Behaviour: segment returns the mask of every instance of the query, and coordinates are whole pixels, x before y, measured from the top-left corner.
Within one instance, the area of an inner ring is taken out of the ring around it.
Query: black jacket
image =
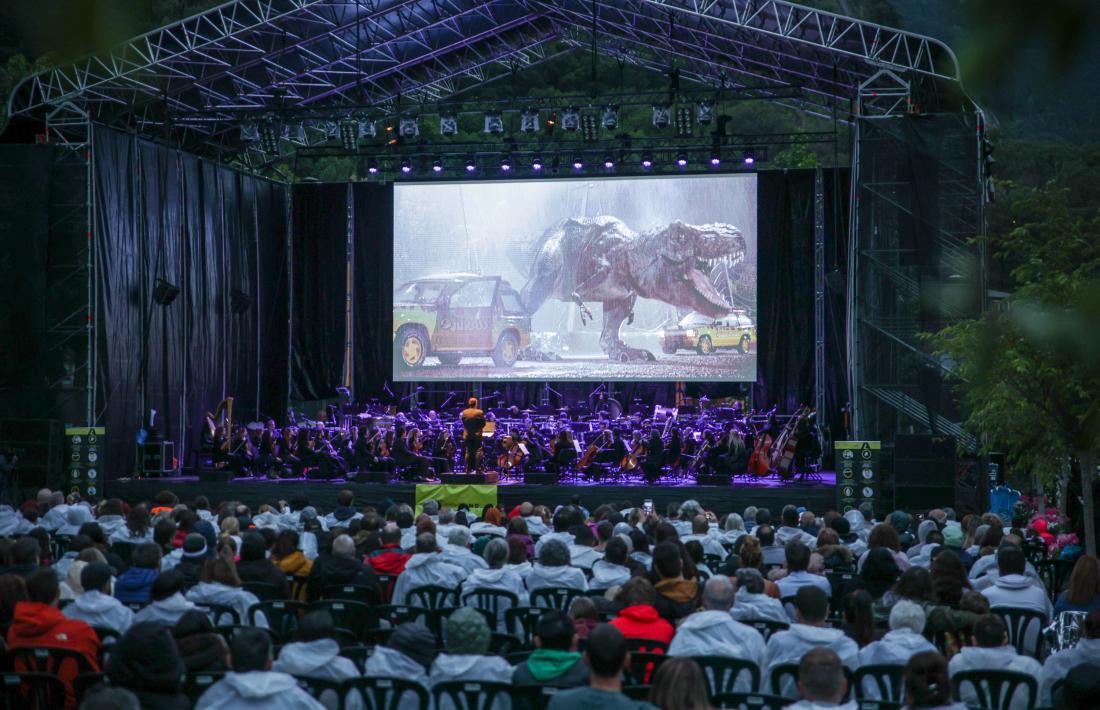
[[[378,590],[379,585],[372,569],[357,559],[334,556],[330,554],[326,554],[319,557],[314,561],[309,578],[308,593],[309,601],[317,601],[327,585],[350,584],[368,587]]]
[[[290,586],[287,580],[287,575],[277,566],[268,559],[262,558],[257,560],[240,561],[237,565],[237,572],[242,582],[258,582],[276,585],[281,591],[281,599],[290,598]]]

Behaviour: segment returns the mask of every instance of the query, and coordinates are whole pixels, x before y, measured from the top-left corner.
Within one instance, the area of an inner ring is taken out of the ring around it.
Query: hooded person
[[[731,580],[722,574],[708,579],[703,592],[703,610],[685,618],[677,628],[668,650],[669,656],[704,656],[715,655],[748,660],[760,667],[766,646],[758,630],[734,620],[730,613],[735,600],[735,591]],[[734,691],[740,692],[754,692],[754,688],[749,686],[747,677],[741,677]]]
[[[854,671],[859,665],[859,647],[843,630],[830,627],[826,621],[828,614],[828,598],[822,590],[811,586],[800,588],[795,596],[797,620],[788,630],[775,632],[768,640],[761,669],[761,676],[772,694],[792,698],[799,694],[793,680],[786,677],[781,687],[773,687],[771,683],[772,670],[777,666],[798,663],[805,653],[814,648],[824,647],[833,650],[848,669]]]
[[[160,549],[155,543],[142,543],[133,550],[130,560],[130,567],[115,579],[114,590],[114,595],[122,603],[138,603],[142,604],[150,602],[150,591],[153,583],[159,574],[161,555]]]
[[[402,531],[394,523],[389,523],[380,531],[379,536],[381,547],[371,553],[367,560],[367,562],[375,573],[393,576],[399,575],[403,572],[411,554],[405,552],[401,546]],[[463,527],[455,525],[451,529]]]
[[[186,535],[181,547],[180,560],[174,567],[183,577],[185,589],[190,589],[201,581],[204,564],[211,554],[211,549],[203,535],[194,532]]]
[[[298,678],[308,678],[334,681],[338,682],[361,675],[353,661],[340,655],[340,646],[335,639],[335,623],[330,613],[324,610],[317,610],[308,613],[300,620],[295,641],[284,645],[273,665],[272,670],[289,674]],[[329,710],[335,710],[339,705],[336,694],[326,690],[318,699]],[[362,700],[358,693],[349,693],[343,706],[347,710],[359,710],[362,706]]]
[[[799,513],[797,507],[793,505],[785,505],[781,512],[781,524],[775,531],[775,544],[785,547],[791,542],[800,541],[812,550],[816,544],[816,538],[799,527]]]
[[[948,667],[951,677],[962,671],[1014,671],[1032,676],[1039,683],[1042,667],[1034,658],[1018,654],[1013,646],[1009,645],[1007,630],[1001,618],[994,614],[985,614],[975,623],[972,632],[972,645],[965,646],[951,658]],[[1001,703],[1001,707],[1007,710],[1024,710],[1029,707],[1026,688],[1021,685],[1008,704]],[[959,699],[972,708],[981,705],[972,684],[964,684],[959,689]]]
[[[253,708],[257,710],[324,710],[324,706],[299,687],[296,679],[287,673],[272,671],[272,643],[268,634],[258,629],[248,628],[237,631],[230,644],[231,658],[233,670],[203,693],[195,706],[195,710],[235,710]]]
[[[186,595],[188,600],[198,605],[215,604],[231,608],[236,612],[238,621],[232,623],[246,623],[268,629],[267,617],[261,612],[256,613],[251,620],[247,610],[260,601],[255,595],[241,587],[241,582],[236,572],[235,563],[218,556],[207,561],[204,567],[203,580],[188,591]],[[227,617],[224,615],[216,621],[223,624]]]
[[[355,511],[353,507],[354,503],[354,495],[352,491],[348,490],[343,490],[338,493],[337,498],[337,506],[324,519],[325,524],[328,529],[339,527],[347,528],[352,520],[356,520],[362,517],[362,514]]]
[[[366,661],[364,675],[372,677],[385,677],[398,678],[420,684],[426,689],[430,689],[430,681],[427,673],[433,663],[435,652],[435,637],[428,629],[415,623],[404,623],[395,628],[384,646],[378,646]],[[407,692],[401,699],[397,710],[420,710],[415,695]]]
[[[850,534],[854,535],[865,544],[868,540],[871,527],[864,513],[859,509],[853,509],[844,513],[843,518],[848,522]],[[855,554],[857,558],[863,552]]]
[[[568,547],[574,543],[574,536],[569,532],[569,528],[574,524],[574,520],[579,512],[568,506],[563,506],[554,513],[552,520],[553,530],[542,534],[536,542],[535,547],[535,555],[539,556],[543,547],[550,542],[555,540],[563,542]]]
[[[848,683],[845,677],[843,664],[837,654],[833,650],[826,648],[815,648],[808,651],[798,662],[798,689],[801,700],[793,704],[787,706],[788,710],[856,710],[860,704],[854,700],[846,702],[843,700],[848,693]]]
[[[65,523],[54,532],[54,535],[71,537],[77,535],[82,525],[89,522],[95,522],[95,517],[90,505],[82,502],[68,507],[68,509],[65,514]]]
[[[534,514],[534,507],[530,502],[525,502],[520,505],[520,514],[526,521],[529,535],[542,537],[551,532],[551,528],[547,526],[541,516]]]
[[[575,651],[577,640],[574,622],[565,612],[555,609],[551,609],[542,613],[534,624],[533,641],[535,648],[527,660],[517,665],[512,676],[512,684],[517,687],[542,686],[557,688],[569,688],[587,685],[589,680],[589,670],[582,660],[581,654]]]
[[[1039,704],[1046,706],[1055,706],[1056,702],[1052,695],[1054,684],[1064,679],[1073,668],[1085,665],[1100,666],[1100,610],[1089,613],[1082,623],[1083,635],[1072,648],[1065,649],[1048,657],[1043,666],[1040,677]]]
[[[643,575],[631,579],[620,588],[616,601],[623,606],[617,616],[609,622],[628,638],[658,641],[667,646],[672,640],[675,629],[669,621],[661,617],[656,608],[658,596],[652,584]]]
[[[632,576],[631,570],[627,565],[629,557],[629,551],[627,543],[622,537],[616,536],[610,539],[605,546],[603,558],[596,561],[592,566],[592,576],[588,584],[590,590],[607,589],[625,584]]]
[[[598,540],[588,525],[584,524],[572,527],[570,531],[575,541],[569,546],[571,566],[589,571],[595,562],[601,559],[602,555],[597,546]]]
[[[963,548],[965,535],[960,525],[947,525],[942,532],[944,541],[942,546],[953,551],[962,563],[964,567],[968,572],[974,562],[973,557]]]
[[[108,499],[100,504],[96,521],[108,539],[125,526],[125,519],[123,516],[123,503],[118,499]]]
[[[308,596],[311,601],[319,599],[326,587],[334,585],[356,585],[375,589],[379,588],[378,580],[369,565],[365,565],[358,557],[353,539],[347,535],[339,535],[332,541],[331,552],[318,557],[310,572],[308,588]]]
[[[906,551],[907,556],[912,559],[923,553],[925,547],[928,543],[928,536],[931,532],[940,530],[935,520],[927,519],[921,522],[918,526],[917,537],[917,543],[908,548]]]
[[[781,600],[795,595],[799,589],[805,586],[814,586],[819,588],[828,595],[832,593],[830,584],[827,578],[822,575],[808,572],[811,556],[810,547],[796,540],[787,544],[785,552],[787,575],[777,581]],[[793,620],[793,609],[788,609],[792,622]]]
[[[529,597],[523,580],[517,572],[507,567],[509,552],[509,543],[499,538],[494,538],[488,542],[483,551],[486,568],[474,569],[462,584],[462,599],[464,605],[470,605],[474,602],[470,597],[478,590],[495,590],[509,592],[516,595],[518,607],[529,607]],[[505,629],[504,618],[508,605],[502,602],[497,608],[497,629]]]
[[[125,522],[112,532],[108,533],[108,542],[112,545],[117,544],[140,544],[146,542],[154,542],[154,528],[147,508],[143,505],[138,505],[131,508],[127,514]]]
[[[665,540],[654,547],[653,554],[653,562],[651,574],[657,594],[656,609],[661,616],[673,624],[694,611],[698,604],[699,586],[695,578],[687,579],[683,576],[683,555],[680,547],[676,542]]]
[[[186,670],[170,632],[160,624],[146,622],[133,625],[113,646],[105,671],[111,685],[128,689],[137,696],[143,710],[189,710],[191,706],[189,699],[181,692],[183,677]]]
[[[133,622],[134,612],[110,595],[112,579],[110,567],[104,562],[83,563],[80,574],[80,584],[83,592],[61,611],[66,617],[83,621],[91,626],[112,629],[121,635],[127,631]]]
[[[405,570],[398,578],[394,588],[392,604],[407,604],[410,591],[423,586],[437,586],[449,589],[458,589],[467,575],[465,569],[450,563],[438,552],[434,533],[426,532],[416,536],[416,551],[406,564]]]
[[[159,575],[150,589],[151,603],[144,607],[134,615],[133,622],[155,622],[169,627],[174,626],[185,613],[198,610],[194,603],[186,599],[183,576],[176,570],[170,570]]]
[[[705,554],[714,556],[724,561],[728,555],[728,553],[722,543],[723,538],[716,528],[711,528],[706,515],[696,515],[691,521],[691,528],[688,534],[680,536],[681,541],[685,544],[691,541],[697,541],[702,547]]]
[[[477,570],[484,570],[487,566],[484,559],[471,551],[470,547],[473,537],[470,529],[463,526],[455,526],[448,535],[447,543],[439,553],[446,562],[462,568],[467,575]]]
[[[580,569],[570,566],[571,556],[569,548],[565,542],[560,539],[555,539],[537,547],[538,557],[526,579],[526,585],[529,592],[548,587],[565,587],[584,591],[588,589],[586,577]]]
[[[503,657],[488,654],[491,634],[484,616],[473,608],[465,607],[454,611],[446,621],[445,650],[434,659],[430,673],[430,681],[433,686],[438,683],[458,681],[489,682],[511,684],[513,668]],[[453,710],[455,706],[447,696],[436,706],[436,710]],[[507,708],[510,704],[498,697],[490,707],[494,709]]]
[[[177,623],[171,627],[171,633],[180,656],[188,673],[205,672],[222,672],[229,669],[229,649],[223,637],[218,634],[206,613],[196,608],[181,615]]]
[[[765,593],[765,581],[760,571],[754,568],[742,568],[736,571],[737,586],[734,606],[731,610],[731,615],[734,619],[742,622],[767,621],[789,623],[789,618],[780,600]]]
[[[862,514],[857,510],[850,510],[842,517],[834,518],[829,525],[838,535],[841,544],[845,545],[856,559],[869,549],[866,541],[854,528],[852,520],[856,519],[858,525],[863,526]]]
[[[48,500],[49,504],[49,508],[42,516],[39,522],[39,526],[51,533],[55,533],[67,524],[67,515],[68,511],[71,506],[65,503],[65,494],[59,491],[55,491],[50,496]]]
[[[265,556],[267,547],[266,540],[262,534],[254,531],[246,531],[242,536],[242,543],[239,552],[239,561],[237,565],[237,571],[242,583],[257,582],[275,586],[279,591],[275,598],[282,599],[290,598],[290,586],[285,573]]]
[[[914,655],[924,652],[938,650],[922,635],[926,621],[925,611],[919,604],[907,600],[900,600],[892,607],[889,617],[889,631],[879,640],[872,642],[860,650],[859,660],[860,666],[875,665],[905,666]],[[863,696],[869,699],[880,699],[879,686],[871,678],[864,679]]]
[[[1042,613],[1048,622],[1052,617],[1054,607],[1044,587],[1029,574],[1025,553],[1020,547],[1013,545],[1002,545],[996,554],[997,574],[992,584],[984,588],[978,584],[973,585],[989,600],[991,608],[1003,607],[1024,608]]]
[[[906,512],[898,510],[891,513],[886,522],[895,529],[902,550],[906,550],[914,543],[915,538],[909,529],[911,518]]]

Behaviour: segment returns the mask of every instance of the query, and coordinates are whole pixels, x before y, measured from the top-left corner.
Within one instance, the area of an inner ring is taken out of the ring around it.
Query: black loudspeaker
[[[46,419],[2,419],[0,423],[0,449],[9,450],[18,456],[19,460],[14,472],[14,483],[21,488],[37,488],[48,487],[54,490],[67,490],[64,460],[64,432],[60,421]]]
[[[939,507],[956,507],[956,443],[954,437],[936,438],[929,435],[899,435],[895,438],[894,459],[894,508],[912,511],[921,511]]]
[[[482,485],[494,485],[498,483],[499,477],[498,472],[491,471],[466,474],[468,473],[441,473],[439,476],[441,483],[451,485],[469,484]]]
[[[523,474],[524,483],[530,485],[556,485],[559,481],[559,473],[547,471],[525,471]]]

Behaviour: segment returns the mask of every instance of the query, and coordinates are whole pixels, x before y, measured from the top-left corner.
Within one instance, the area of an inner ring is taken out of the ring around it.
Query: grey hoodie
[[[9,505],[0,505],[0,536],[7,537],[14,537],[29,532],[32,527],[30,523],[23,517],[21,513],[15,510]]]
[[[325,710],[325,706],[315,700],[305,691],[298,687],[297,681],[286,673],[270,671],[258,671],[245,673],[229,673],[205,692],[195,706],[195,710],[236,710],[240,708],[254,708],[258,710]]]
[[[476,569],[467,577],[462,586],[463,604],[470,605],[465,599],[475,591],[479,589],[497,590],[511,592],[517,596],[519,607],[529,607],[529,597],[523,580],[515,571],[505,568],[498,569]],[[504,618],[508,603],[502,601],[497,608],[497,630],[505,630]]]
[[[952,678],[961,671],[978,670],[1011,671],[1028,674],[1034,677],[1038,683],[1042,668],[1034,658],[1017,654],[1013,646],[983,647],[970,646],[964,647],[949,661],[949,673]],[[960,687],[960,700],[973,708],[980,705],[972,684],[968,683]],[[1024,710],[1028,708],[1026,688],[1021,686],[1012,699],[1010,710]]]
[[[586,577],[580,569],[569,566],[545,566],[535,561],[532,565],[531,571],[526,578],[527,589],[532,592],[538,589],[548,587],[566,587],[586,591],[588,587]]]
[[[784,547],[789,543],[793,541],[800,541],[806,544],[812,551],[816,546],[816,538],[808,533],[797,527],[782,526],[775,530],[775,536],[776,544]]]
[[[367,660],[364,675],[372,677],[392,677],[418,683],[430,692],[430,681],[425,671],[425,667],[399,651],[388,647],[379,646]],[[398,710],[420,710],[419,704],[411,693],[406,693],[401,699]]]
[[[911,657],[918,653],[929,651],[937,651],[936,647],[921,635],[907,628],[889,631],[881,640],[872,642],[859,651],[859,662],[861,666],[878,665],[905,666]],[[878,686],[873,679],[865,678],[863,684],[863,697],[873,700],[882,699]]]
[[[392,604],[406,604],[408,592],[412,589],[429,585],[445,587],[449,589],[456,589],[467,576],[465,569],[449,562],[440,553],[417,553],[410,557],[403,572],[397,577],[392,600]]]
[[[133,619],[133,623],[146,622],[154,622],[163,624],[167,626],[174,626],[182,615],[189,611],[197,609],[194,603],[186,599],[182,593],[178,592],[167,598],[159,601],[154,601],[135,614]]]
[[[766,685],[771,693],[792,698],[798,697],[798,690],[791,678],[785,678],[783,688],[772,688],[770,679],[772,670],[775,666],[787,664],[798,664],[805,653],[813,648],[822,647],[828,648],[836,652],[843,664],[852,671],[859,667],[859,646],[841,630],[829,627],[820,627],[797,623],[792,625],[789,630],[777,632],[771,636],[766,646],[764,661],[761,667],[762,685]]]
[[[339,655],[340,645],[332,639],[320,639],[309,642],[291,642],[282,647],[271,670],[300,677],[339,681],[360,676],[359,670],[352,661]],[[320,698],[321,703],[330,710],[334,710],[338,705],[338,699],[334,693],[326,691]],[[359,710],[362,706],[362,700],[358,693],[350,693],[344,707],[348,710]]]
[[[109,514],[98,517],[97,522],[105,534],[108,538],[123,527],[126,524],[124,518],[120,515]]]
[[[69,507],[65,515],[65,523],[55,531],[55,535],[76,536],[81,526],[86,523],[95,521],[94,514],[89,506],[85,504],[77,504]]]
[[[592,565],[592,577],[588,584],[589,589],[607,589],[625,584],[631,578],[631,572],[629,568],[600,559]]]
[[[713,655],[750,660],[759,667],[763,661],[765,646],[762,636],[755,629],[732,619],[727,611],[709,610],[689,615],[682,622],[677,629],[668,650],[668,656],[696,656]],[[754,692],[746,675],[738,678],[735,690],[739,692]]]
[[[73,602],[65,607],[61,612],[68,618],[83,621],[94,627],[103,627],[115,630],[121,635],[127,631],[133,622],[134,618],[134,612],[113,597],[96,590],[92,590],[83,593],[75,598]]]
[[[789,623],[789,619],[783,606],[780,601],[765,594],[751,594],[744,587],[736,592],[734,606],[729,613],[736,620],[745,622],[758,621],[772,621]]]
[[[232,607],[237,611],[241,624],[248,624],[248,608],[260,602],[256,596],[246,590],[214,582],[199,582],[187,592],[187,599],[196,604],[207,604],[212,603]],[[255,615],[255,625],[264,628],[268,628],[268,623],[264,614],[260,612]],[[216,621],[225,622],[224,618]]]
[[[446,653],[438,655],[432,665],[430,679],[431,684],[456,681],[493,682],[511,684],[514,667],[501,657],[485,655],[451,655]],[[509,698],[497,697],[490,707],[491,710],[508,710],[512,706]],[[437,704],[435,710],[454,710],[455,706],[448,698],[443,698],[442,702]]]
[[[1065,678],[1069,671],[1079,665],[1087,664],[1100,665],[1100,638],[1093,639],[1081,638],[1075,646],[1061,651],[1049,657],[1043,665],[1040,680],[1039,704],[1048,706],[1053,705],[1051,694],[1054,683]]]

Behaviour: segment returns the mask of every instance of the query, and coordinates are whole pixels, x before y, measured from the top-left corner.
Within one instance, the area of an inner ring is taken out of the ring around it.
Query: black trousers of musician
[[[651,484],[656,482],[660,478],[662,471],[662,460],[657,460],[647,459],[641,463],[643,475],[646,481]]]
[[[467,435],[465,442],[465,451],[464,455],[465,469],[467,473],[472,473],[477,470],[478,454],[482,447],[482,437],[479,435]]]

